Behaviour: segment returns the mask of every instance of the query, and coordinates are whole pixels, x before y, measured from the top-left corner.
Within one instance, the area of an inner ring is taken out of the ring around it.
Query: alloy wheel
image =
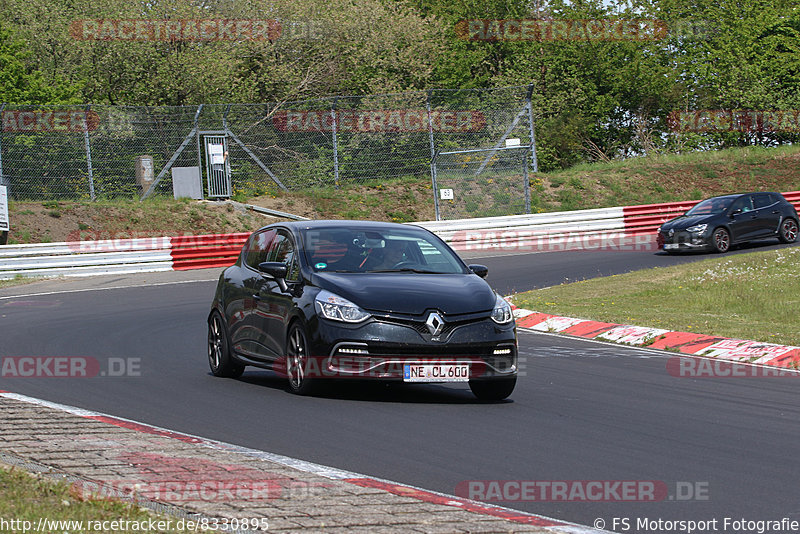
[[[305,377],[306,351],[305,338],[300,328],[294,327],[290,335],[287,350],[287,373],[292,390],[299,391],[303,385]]]
[[[781,233],[782,241],[789,243],[793,242],[797,239],[798,231],[798,226],[796,222],[792,219],[786,219],[783,223],[781,227]]]
[[[222,361],[222,346],[223,342],[222,335],[222,328],[220,322],[219,317],[215,315],[210,322],[208,336],[208,353],[210,366],[214,369],[219,369]]]
[[[713,235],[713,239],[714,245],[717,251],[722,252],[727,252],[730,247],[730,236],[728,232],[723,228],[718,228]]]

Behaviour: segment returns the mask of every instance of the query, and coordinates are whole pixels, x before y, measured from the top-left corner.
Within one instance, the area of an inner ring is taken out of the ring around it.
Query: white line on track
[[[610,341],[604,341],[579,337],[575,336],[570,336],[558,333],[550,332],[544,332],[528,328],[518,327],[518,330],[527,333],[542,335],[577,341],[583,341],[596,344],[623,349],[630,349],[638,351],[646,352],[664,357],[669,356],[685,356],[690,357],[690,354],[680,354],[658,349],[651,349],[644,347],[639,347],[615,343]]]
[[[102,287],[68,290],[45,292],[16,295],[0,296],[0,300],[52,295],[84,292],[134,288],[162,286],[202,282],[216,282],[217,278],[212,279],[196,280],[190,280],[169,282],[147,283],[119,286]]]

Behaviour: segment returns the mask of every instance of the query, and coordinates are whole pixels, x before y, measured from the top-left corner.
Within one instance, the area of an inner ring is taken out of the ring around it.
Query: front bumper
[[[507,325],[498,325],[487,317],[469,317],[460,321],[448,321],[444,331],[437,337],[430,334],[418,317],[387,317],[371,318],[362,325],[349,325],[321,319],[317,323],[314,335],[310,336],[310,370],[317,370],[320,376],[332,378],[368,378],[386,380],[403,380],[405,366],[420,364],[468,365],[470,380],[516,376],[518,368],[518,358],[515,326],[513,322]]]
[[[678,230],[671,236],[666,232],[659,232],[658,241],[659,248],[666,251],[673,250],[683,251],[694,250],[704,250],[711,247],[710,238],[706,233],[699,234],[686,232],[685,230]]]

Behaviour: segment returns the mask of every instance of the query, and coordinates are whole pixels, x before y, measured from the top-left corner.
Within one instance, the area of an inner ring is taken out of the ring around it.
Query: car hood
[[[332,292],[351,301],[366,310],[390,312],[404,314],[421,314],[429,309],[438,309],[446,315],[466,314],[493,310],[495,303],[495,293],[484,280],[473,274],[372,273],[314,273],[312,280],[313,285]]]
[[[708,214],[704,215],[688,216],[684,215],[668,221],[662,225],[662,231],[667,231],[671,229],[679,230],[680,229],[684,229],[699,224],[709,223],[719,215]]]

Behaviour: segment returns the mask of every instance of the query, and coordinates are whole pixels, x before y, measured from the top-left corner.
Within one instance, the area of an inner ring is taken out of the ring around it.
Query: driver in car
[[[383,270],[395,268],[396,266],[404,261],[404,257],[406,245],[402,240],[389,240],[387,239],[382,250],[383,254],[380,260],[375,259],[374,262],[367,262],[366,269],[369,270]]]

